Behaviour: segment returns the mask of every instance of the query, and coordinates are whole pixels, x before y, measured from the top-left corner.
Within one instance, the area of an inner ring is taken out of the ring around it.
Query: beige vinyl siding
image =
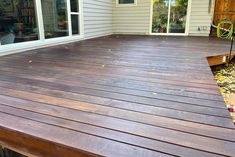
[[[112,33],[119,34],[149,34],[150,28],[150,18],[151,4],[151,0],[137,0],[137,5],[117,5],[115,0],[84,0],[83,8],[84,10],[84,30],[85,38],[90,38],[112,34]],[[212,12],[208,13],[209,0],[191,0],[191,8],[189,26],[189,35],[194,36],[192,35],[203,36],[208,36],[210,32],[210,26],[212,19],[214,11],[214,0],[212,0],[212,6],[211,11]],[[200,27],[200,31],[198,31],[198,27]]]
[[[85,39],[91,38],[108,35],[113,33],[112,28],[112,0],[83,0],[83,4],[84,22],[84,35]]]
[[[113,0],[113,33],[118,34],[149,34],[150,28],[150,18],[151,4],[151,0],[137,0],[137,5],[135,6],[123,6],[116,5],[116,0]],[[210,26],[212,19],[214,11],[214,0],[212,0],[212,6],[211,11],[212,12],[208,13],[209,0],[191,0],[190,16],[189,27],[189,35],[208,36],[210,32]],[[198,27],[200,27],[200,31],[198,31]]]
[[[208,36],[210,33],[210,28],[214,12],[214,0],[212,0],[211,10],[209,14],[208,12],[209,2],[209,0],[192,0],[191,10],[190,23],[189,31],[189,35],[206,36]],[[198,27],[200,27],[200,31],[199,32]]]
[[[133,6],[127,5],[118,5],[116,4],[116,0],[113,0],[113,33],[118,34],[149,34],[150,22],[150,14],[151,0],[137,0],[137,5],[131,5]]]

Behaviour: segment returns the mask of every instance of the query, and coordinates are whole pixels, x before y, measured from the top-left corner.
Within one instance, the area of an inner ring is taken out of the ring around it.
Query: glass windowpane
[[[79,16],[77,15],[71,15],[72,29],[72,34],[74,35],[79,34]]]
[[[0,0],[0,43],[1,45],[5,45],[15,43],[30,41],[37,40],[39,39],[39,34],[36,16],[35,1],[33,0]]]
[[[71,10],[71,12],[79,12],[79,7],[78,0],[70,0]]]
[[[68,36],[69,34],[68,26],[67,9],[67,0],[41,0],[42,6],[43,19],[44,25],[45,37],[46,39],[51,38],[61,37]]]
[[[119,4],[134,4],[135,2],[135,0],[119,0]]]
[[[186,22],[187,18],[187,14],[188,0],[171,0],[171,4],[170,21],[169,32],[172,33],[185,33]]]
[[[152,32],[155,33],[167,33],[168,16],[169,2],[168,0],[154,0],[153,7],[153,11]]]

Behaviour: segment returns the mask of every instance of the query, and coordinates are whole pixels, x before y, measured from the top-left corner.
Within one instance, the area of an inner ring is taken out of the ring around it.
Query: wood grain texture
[[[233,23],[235,23],[235,1],[233,0],[215,0],[215,3],[214,18],[213,22],[216,26],[221,20],[225,19],[228,19],[229,20]],[[216,36],[217,32],[216,34],[216,29],[214,29],[211,31],[211,35],[212,35]]]
[[[162,37],[140,36],[122,36],[116,35],[53,47],[35,50],[0,58],[0,144],[7,145],[21,151],[38,156],[71,156],[107,156],[118,157],[123,156],[132,157],[164,156],[200,157],[222,157],[235,155],[235,127],[227,110],[206,59],[207,56],[218,55],[226,51],[229,46],[227,42],[211,38],[187,37]]]

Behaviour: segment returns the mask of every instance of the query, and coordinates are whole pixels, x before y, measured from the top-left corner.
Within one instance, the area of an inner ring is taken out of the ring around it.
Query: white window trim
[[[83,0],[79,0],[79,14],[80,18],[79,19],[80,24],[79,30],[80,28],[80,34],[78,35],[72,35],[72,34],[71,30],[68,36],[55,38],[45,39],[44,28],[44,26],[42,12],[41,0],[35,0],[35,5],[36,17],[38,25],[39,35],[39,39],[34,41],[28,41],[19,43],[15,43],[7,45],[0,45],[0,51],[1,49],[0,56],[1,56],[18,53],[20,52],[46,47],[64,44],[73,42],[80,41],[84,39],[84,29],[83,4]],[[70,10],[68,10],[70,8],[70,3],[67,3],[67,8],[68,11],[67,14],[70,15]],[[68,20],[69,25],[69,29],[71,29],[71,19],[70,17]]]
[[[12,44],[6,45],[1,45],[0,49],[1,49],[0,57],[1,56],[3,56],[18,53],[30,50],[32,50],[47,47],[53,46],[66,44],[68,43],[80,41],[84,39],[84,36],[80,35],[72,35],[74,36],[61,37],[42,40],[31,41],[19,43]]]
[[[119,0],[116,0],[116,6],[119,7],[125,7],[126,5],[126,7],[130,6],[128,7],[133,6],[137,6],[137,0],[134,0],[134,3],[130,4],[121,4],[120,5]]]
[[[81,26],[83,19],[82,21],[82,16],[81,12],[83,12],[82,8],[83,8],[82,6],[83,2],[80,2],[83,0],[79,0],[78,9],[78,11],[76,12],[71,12],[71,9],[70,0],[67,0],[68,10],[68,15],[69,31],[69,36],[79,36],[83,35],[83,29],[81,27],[83,26]],[[72,26],[71,15],[77,15],[79,20],[79,34],[73,34],[72,31]]]

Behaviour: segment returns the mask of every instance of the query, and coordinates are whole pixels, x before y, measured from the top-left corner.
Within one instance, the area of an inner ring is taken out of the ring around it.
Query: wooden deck
[[[194,157],[214,157],[235,156],[235,127],[227,110],[205,57],[225,53],[229,50],[229,42],[204,37],[170,37],[126,36],[110,36],[104,38],[100,38],[59,46],[32,51],[0,58],[0,144],[24,152],[39,156],[51,157],[96,156],[121,157],[166,157],[171,156]]]

